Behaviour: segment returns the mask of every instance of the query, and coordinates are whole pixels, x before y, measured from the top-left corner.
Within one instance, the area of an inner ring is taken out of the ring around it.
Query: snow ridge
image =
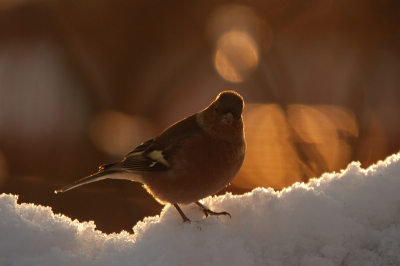
[[[400,153],[363,170],[358,163],[353,162],[341,173],[324,174],[321,178],[311,180],[307,184],[297,183],[279,193],[271,189],[258,188],[244,195],[236,196],[229,194],[205,199],[204,204],[216,211],[228,211],[233,217],[215,217],[203,218],[201,213],[194,204],[183,207],[184,212],[195,222],[183,223],[173,207],[166,206],[160,216],[146,218],[134,226],[135,235],[124,232],[108,235],[96,230],[94,222],[78,222],[60,214],[54,214],[50,208],[31,204],[17,204],[17,196],[2,194],[0,198],[0,265],[186,265],[306,265],[310,266],[331,265],[400,265]]]

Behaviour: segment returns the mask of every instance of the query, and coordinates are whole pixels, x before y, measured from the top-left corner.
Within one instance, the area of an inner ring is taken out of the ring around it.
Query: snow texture
[[[258,188],[247,194],[239,196],[228,195],[217,197],[210,197],[204,200],[204,204],[217,211],[228,211],[233,217],[214,217],[204,218],[199,208],[193,204],[183,207],[184,212],[195,222],[183,223],[177,211],[172,206],[166,206],[160,216],[148,217],[134,226],[135,235],[124,232],[108,235],[96,230],[93,222],[80,223],[60,214],[53,214],[51,208],[29,204],[17,204],[17,196],[2,194],[0,198],[0,265],[182,265],[306,265],[310,266],[331,265],[400,265],[400,153],[379,162],[364,171],[358,163],[351,163],[348,168],[340,173],[324,174],[320,179],[313,179],[307,184],[298,183],[278,193],[271,189]]]

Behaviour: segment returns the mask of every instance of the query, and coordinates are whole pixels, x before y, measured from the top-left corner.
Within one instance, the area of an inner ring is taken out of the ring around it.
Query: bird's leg
[[[178,205],[179,204],[173,204],[173,205],[177,210],[181,216],[183,220],[183,222],[190,222],[190,221],[180,208]]]
[[[210,215],[217,215],[215,216],[224,215],[228,215],[231,219],[231,215],[227,212],[216,212],[212,211],[203,205],[199,202],[195,202],[198,206],[202,208],[204,213],[207,218],[209,214]]]

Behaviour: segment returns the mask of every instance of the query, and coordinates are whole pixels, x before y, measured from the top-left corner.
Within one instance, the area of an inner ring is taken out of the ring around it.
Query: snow
[[[78,222],[60,214],[54,214],[50,208],[31,204],[17,204],[17,196],[2,194],[0,198],[0,265],[182,265],[364,265],[400,265],[400,153],[379,162],[367,169],[362,169],[358,163],[351,163],[348,168],[340,173],[324,174],[320,179],[312,179],[308,184],[298,183],[280,192],[276,192],[271,189],[258,188],[244,195],[236,196],[229,194],[205,199],[204,204],[217,211],[228,211],[233,217],[202,217],[202,213],[195,204],[184,206],[183,210],[193,222],[183,223],[180,216],[172,206],[166,206],[160,216],[146,218],[134,226],[135,235],[124,232],[108,235],[96,230],[93,222]]]

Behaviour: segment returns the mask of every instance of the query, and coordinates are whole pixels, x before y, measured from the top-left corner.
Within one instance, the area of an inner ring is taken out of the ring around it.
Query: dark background
[[[388,0],[349,1],[345,0],[219,1],[150,1],[72,0],[68,1],[22,0],[0,1],[0,192],[18,194],[19,201],[51,206],[54,211],[82,221],[94,220],[98,228],[104,232],[132,231],[133,224],[147,216],[159,214],[162,207],[137,183],[118,180],[107,180],[81,187],[66,193],[55,195],[54,190],[95,172],[99,165],[121,159],[131,149],[155,135],[172,123],[204,108],[223,90],[235,90],[243,96],[246,102],[244,117],[248,150],[243,168],[231,186],[224,190],[239,194],[249,191],[258,186],[280,189],[293,183],[345,168],[349,162],[356,160],[366,167],[400,150],[400,1]]]

